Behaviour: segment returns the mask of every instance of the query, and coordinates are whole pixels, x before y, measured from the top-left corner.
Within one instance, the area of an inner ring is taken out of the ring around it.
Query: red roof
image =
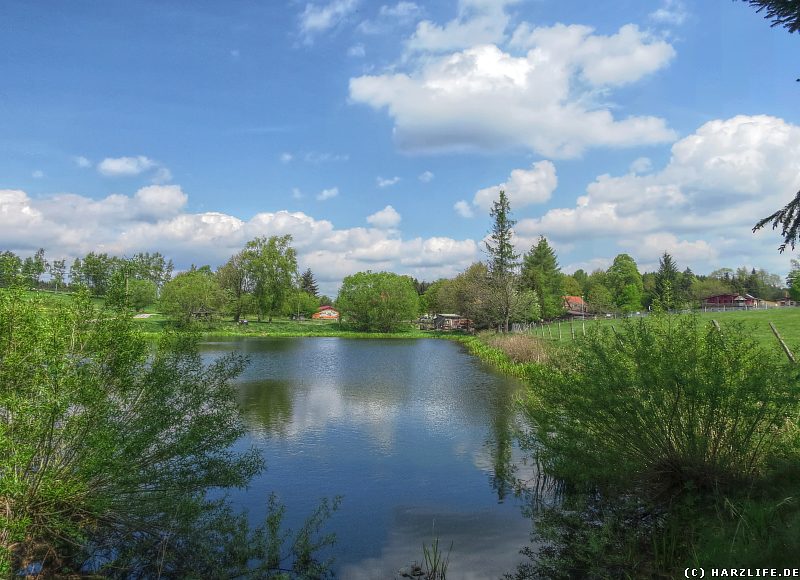
[[[328,309],[333,310],[338,312],[335,308],[329,305],[323,305],[318,308],[318,311],[320,311]]]
[[[579,305],[582,306],[586,304],[581,296],[563,296],[564,300],[569,303]]]

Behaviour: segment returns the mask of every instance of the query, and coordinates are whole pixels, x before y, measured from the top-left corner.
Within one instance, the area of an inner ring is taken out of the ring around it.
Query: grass
[[[746,310],[719,312],[702,312],[698,314],[701,320],[717,320],[723,329],[730,323],[741,323],[750,336],[760,343],[771,347],[776,346],[777,342],[769,326],[770,322],[774,323],[784,340],[796,351],[800,351],[800,308],[786,307],[764,310]],[[572,342],[572,328],[577,339],[582,337],[584,325],[587,333],[594,326],[613,326],[618,327],[622,324],[622,320],[601,318],[596,320],[575,320],[572,325],[568,322],[561,322],[561,335],[560,342]],[[544,328],[544,339],[559,342],[558,323],[554,322]],[[530,332],[535,336],[542,337],[542,331],[541,326]]]

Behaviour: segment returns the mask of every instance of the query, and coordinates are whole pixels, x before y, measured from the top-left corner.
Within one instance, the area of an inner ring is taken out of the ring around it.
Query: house
[[[433,326],[437,330],[470,330],[472,327],[472,321],[469,319],[458,314],[438,314],[434,317]]]
[[[720,294],[718,295],[710,296],[703,300],[703,307],[710,307],[714,308],[719,307],[757,307],[759,300],[750,294]]]
[[[329,305],[325,305],[319,307],[317,311],[312,315],[312,319],[327,320],[339,320],[340,315],[338,311]]]
[[[562,297],[567,316],[572,316],[581,317],[585,316],[588,311],[588,306],[581,296],[564,296]]]
[[[200,307],[192,309],[190,312],[190,319],[197,321],[204,321],[208,322],[212,320],[216,312],[204,306],[200,306]]]

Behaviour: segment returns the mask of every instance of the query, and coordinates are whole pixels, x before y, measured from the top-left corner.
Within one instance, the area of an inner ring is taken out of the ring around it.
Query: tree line
[[[577,307],[592,313],[632,313],[644,310],[676,310],[697,307],[708,297],[720,294],[749,294],[764,300],[777,300],[788,294],[800,300],[800,262],[794,261],[785,286],[780,276],[753,267],[721,268],[706,275],[696,274],[689,268],[682,269],[667,251],[660,258],[658,271],[642,273],[630,254],[618,254],[609,267],[588,273],[580,268],[570,275],[562,272],[555,250],[544,236],[522,256],[514,248],[512,210],[505,192],[501,190],[490,212],[494,224],[485,246],[486,260],[476,262],[454,277],[428,282],[388,272],[360,272],[344,278],[336,300],[321,294],[311,268],[300,273],[291,235],[254,238],[218,268],[192,265],[188,270],[174,275],[174,263],[159,253],[136,253],[129,259],[93,252],[74,259],[68,271],[65,259],[48,261],[43,248],[24,259],[9,251],[0,252],[0,286],[24,285],[30,288],[59,291],[86,287],[93,295],[140,310],[157,302],[162,313],[185,323],[202,314],[227,316],[237,323],[251,315],[270,322],[276,317],[308,318],[322,305],[334,305],[351,327],[368,331],[391,331],[423,314],[454,313],[471,319],[477,328],[508,328],[511,323],[559,319],[569,308],[565,297],[581,297]]]

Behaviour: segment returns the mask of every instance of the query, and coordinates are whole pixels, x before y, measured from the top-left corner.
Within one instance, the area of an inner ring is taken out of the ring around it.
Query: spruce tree
[[[309,267],[300,277],[300,289],[305,292],[314,297],[318,297],[318,287],[315,280],[312,272]]]
[[[490,275],[493,279],[503,277],[514,272],[518,264],[519,254],[514,253],[514,249],[511,239],[513,235],[513,227],[517,221],[510,218],[510,205],[504,190],[500,190],[498,200],[494,202],[490,214],[494,221],[490,238],[492,240],[485,243],[487,252],[490,258],[489,265]]]
[[[512,242],[513,227],[516,222],[510,216],[511,211],[509,202],[504,190],[500,190],[498,198],[493,204],[490,214],[493,220],[492,230],[490,240],[486,242],[486,250],[489,255],[489,277],[491,292],[491,300],[498,318],[507,333],[509,329],[510,317],[517,307],[520,297],[517,287],[517,277],[515,272],[518,266],[519,254],[515,254]]]
[[[678,295],[679,291],[678,284],[679,272],[676,264],[674,260],[668,252],[664,252],[663,256],[659,259],[659,268],[655,278],[654,303],[665,310],[671,310],[677,308],[679,304],[679,300]]]
[[[546,319],[556,318],[564,313],[564,305],[562,283],[562,276],[555,252],[544,237],[540,236],[538,243],[524,256],[521,277],[523,287],[535,291],[539,299],[542,317]]]

